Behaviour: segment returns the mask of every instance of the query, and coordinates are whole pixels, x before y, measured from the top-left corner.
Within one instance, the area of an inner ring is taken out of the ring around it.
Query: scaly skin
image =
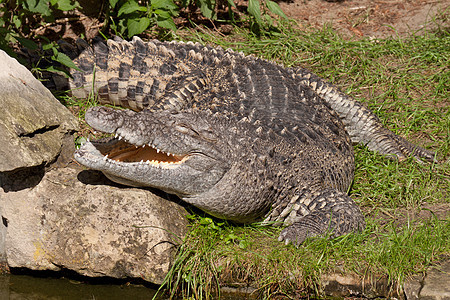
[[[79,97],[87,96],[94,80],[94,86],[102,102],[120,105],[133,110],[116,110],[104,107],[91,108],[86,115],[86,121],[97,130],[116,135],[116,139],[86,143],[75,154],[76,160],[87,167],[100,170],[114,181],[128,185],[154,187],[177,195],[185,201],[217,217],[243,223],[259,221],[286,225],[278,240],[299,245],[308,237],[324,234],[329,231],[335,236],[364,229],[364,217],[353,200],[346,194],[354,176],[354,158],[351,140],[367,144],[371,149],[402,159],[410,155],[420,159],[434,160],[434,155],[426,150],[416,147],[382,127],[378,119],[367,109],[318,77],[302,69],[285,68],[270,62],[217,48],[204,47],[198,44],[168,43],[154,41],[146,43],[135,37],[132,42],[108,41],[107,45],[99,43],[85,50],[76,61],[82,72],[74,72],[73,93]]]

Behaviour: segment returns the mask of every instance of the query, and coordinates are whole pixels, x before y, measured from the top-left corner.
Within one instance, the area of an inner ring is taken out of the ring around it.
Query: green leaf
[[[146,17],[144,17],[140,18],[128,19],[127,26],[128,32],[128,36],[131,37],[138,34],[142,33],[145,29],[147,29],[150,24],[150,19]]]
[[[275,2],[274,1],[266,0],[266,4],[268,9],[273,13],[285,19],[289,19],[287,17],[282,10],[279,5]]]
[[[71,77],[65,72],[67,71],[57,68],[54,67],[54,66],[50,66],[44,69],[44,70],[55,73],[59,74],[69,79]]]
[[[227,0],[228,4],[233,7],[236,8],[236,6],[233,0]]]
[[[67,0],[57,0],[59,1],[54,1],[56,2],[56,6],[59,10],[64,11],[69,11],[74,9],[75,8],[80,7],[79,3],[77,1]]]
[[[42,47],[43,50],[45,51],[55,47],[56,46],[52,43],[46,43],[48,44],[43,44]]]
[[[214,7],[210,1],[202,1],[200,7],[200,9],[202,13],[202,15],[209,19],[215,19],[215,14]]]
[[[233,232],[229,234],[228,235],[226,239],[227,240],[234,240],[238,238],[238,236],[236,236]]]
[[[239,242],[239,248],[244,249],[246,249],[248,247],[249,243],[247,241],[243,240],[242,240],[240,241]]]
[[[67,67],[72,68],[78,70],[80,70],[70,58],[65,54],[58,51],[54,57],[54,60],[58,62]],[[53,49],[55,49],[54,47]]]
[[[259,0],[249,0],[248,5],[248,11],[251,16],[253,16],[258,24],[261,25],[262,23],[261,15],[260,4]]]
[[[33,12],[41,14],[45,16],[49,16],[51,15],[51,11],[49,7],[49,0],[26,0],[23,6],[31,12]]]
[[[211,220],[213,219],[206,217],[205,218],[201,218],[201,219],[199,223],[201,225],[208,225],[214,222]]]
[[[113,8],[115,7],[118,1],[119,0],[109,0],[110,7]]]
[[[268,14],[264,14],[265,24],[269,24],[267,25],[272,26],[274,22],[273,23],[273,18],[269,15]]]
[[[54,55],[54,56],[55,61],[58,54],[58,51],[56,47],[52,47],[51,50],[53,51]]]
[[[123,5],[121,7],[118,12],[118,16],[122,15],[123,14],[128,14],[132,13],[136,11],[145,11],[148,9],[145,7],[140,6],[137,2],[133,1],[129,1],[131,2],[127,2]]]
[[[171,18],[163,19],[159,19],[158,17],[157,21],[157,25],[160,27],[169,29],[175,32],[176,30],[176,26],[174,20]]]
[[[170,12],[170,11],[162,9],[158,9],[154,11],[154,13],[160,20],[164,20],[172,17],[171,13]]]
[[[154,9],[167,8],[165,9],[172,10],[178,10],[178,6],[171,0],[155,0],[151,1],[151,7]]]
[[[16,38],[20,43],[21,45],[30,50],[37,50],[39,48],[37,44],[34,42],[30,40],[20,37],[16,37]]]
[[[22,23],[19,17],[15,15],[13,15],[12,18],[12,22],[14,23],[15,27],[19,29],[22,24]]]

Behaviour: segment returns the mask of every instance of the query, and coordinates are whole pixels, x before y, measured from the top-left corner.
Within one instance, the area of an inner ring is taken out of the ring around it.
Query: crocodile
[[[71,89],[75,97],[84,98],[94,91],[101,103],[124,107],[116,110],[110,106],[91,107],[86,113],[85,120],[94,130],[109,134],[108,138],[87,142],[75,152],[75,159],[82,165],[102,172],[114,182],[131,186],[155,188],[176,195],[184,201],[216,217],[239,223],[259,222],[283,227],[278,239],[287,244],[301,245],[309,237],[328,235],[332,237],[363,230],[365,226],[364,216],[358,206],[347,193],[353,180],[355,164],[352,143],[359,143],[395,159],[403,160],[411,156],[420,161],[435,161],[435,153],[412,144],[383,127],[379,119],[367,108],[308,70],[299,67],[289,68],[270,61],[217,47],[204,46],[198,43],[143,41],[135,36],[132,41],[118,40],[98,41],[91,47],[87,47],[75,61],[79,69],[72,72]]]

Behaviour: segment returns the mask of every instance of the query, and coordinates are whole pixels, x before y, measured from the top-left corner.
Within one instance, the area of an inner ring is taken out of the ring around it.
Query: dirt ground
[[[382,38],[392,36],[404,36],[413,33],[421,34],[424,30],[436,30],[440,26],[448,29],[450,26],[450,0],[347,0],[334,2],[330,2],[322,0],[289,0],[279,2],[280,6],[288,17],[298,20],[300,24],[308,24],[314,27],[322,27],[326,24],[328,24],[338,31],[348,36]]]

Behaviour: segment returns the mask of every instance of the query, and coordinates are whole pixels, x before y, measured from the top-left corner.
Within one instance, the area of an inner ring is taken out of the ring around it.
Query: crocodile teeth
[[[160,151],[160,150],[156,148],[156,152],[159,153]]]

